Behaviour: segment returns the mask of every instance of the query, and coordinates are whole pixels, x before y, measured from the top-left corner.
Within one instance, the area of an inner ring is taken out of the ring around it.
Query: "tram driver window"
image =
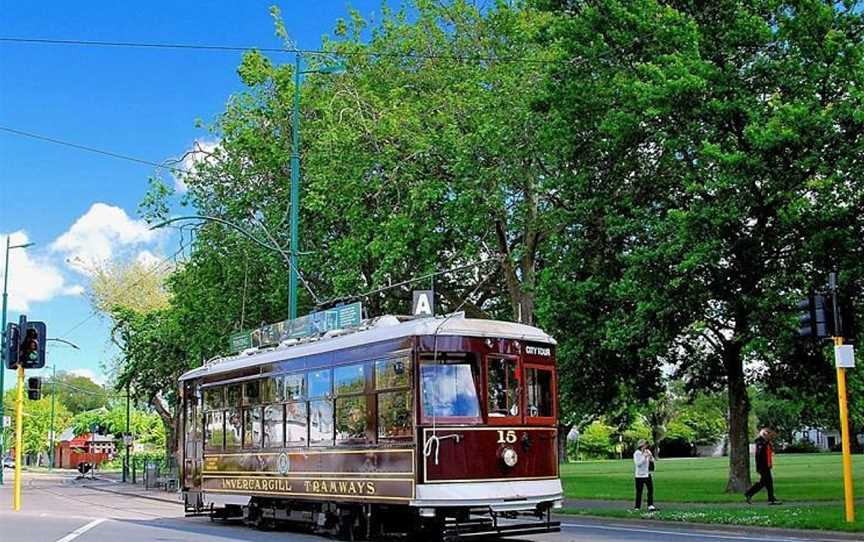
[[[439,354],[435,361],[425,355],[421,367],[421,387],[423,415],[428,418],[438,417],[445,418],[481,418],[480,407],[476,383],[477,379],[476,363],[471,355],[461,355],[461,359],[451,354]]]
[[[553,400],[552,377],[552,371],[547,369],[531,368],[526,368],[527,406],[527,415],[531,417],[549,417],[553,416]]]
[[[490,417],[519,416],[519,392],[520,388],[517,376],[517,361],[513,359],[497,358],[489,358],[487,379],[488,385],[488,413]]]

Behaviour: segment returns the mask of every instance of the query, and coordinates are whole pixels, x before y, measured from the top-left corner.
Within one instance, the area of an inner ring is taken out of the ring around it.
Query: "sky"
[[[110,323],[92,312],[87,293],[89,268],[107,260],[139,259],[157,262],[176,251],[177,240],[164,233],[150,231],[136,212],[155,168],[7,133],[2,128],[24,131],[160,163],[199,145],[212,145],[215,139],[203,128],[196,128],[196,119],[213,122],[231,94],[242,88],[235,71],[242,53],[184,50],[111,48],[0,42],[0,274],[8,235],[13,245],[33,241],[33,247],[10,250],[8,321],[16,322],[22,312],[31,320],[46,321],[49,336],[74,341],[81,350],[49,342],[48,365],[105,381],[105,365],[114,354],[109,344]],[[330,0],[282,2],[249,0],[219,1],[81,2],[0,0],[0,38],[37,38],[69,40],[124,41],[280,47],[268,9],[274,3],[280,7],[287,30],[299,48],[316,48],[350,7],[372,20],[380,12],[381,0]],[[5,371],[5,389],[14,386],[15,372]]]

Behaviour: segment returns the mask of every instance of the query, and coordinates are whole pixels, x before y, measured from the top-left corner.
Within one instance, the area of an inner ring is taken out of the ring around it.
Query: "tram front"
[[[512,323],[490,322],[474,336],[429,336],[420,338],[418,349],[418,389],[418,445],[423,452],[419,457],[416,497],[412,504],[419,509],[421,517],[448,521],[461,531],[473,525],[502,533],[508,531],[523,533],[520,527],[537,532],[557,530],[558,525],[550,520],[550,511],[561,506],[563,496],[558,467],[557,438],[557,385],[555,361],[555,341],[536,328]],[[531,528],[498,520],[524,514],[544,520]],[[479,514],[486,515],[486,520],[476,520]]]

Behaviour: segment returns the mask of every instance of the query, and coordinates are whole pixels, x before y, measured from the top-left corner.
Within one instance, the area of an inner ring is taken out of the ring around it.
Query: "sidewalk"
[[[139,484],[125,483],[121,482],[119,476],[114,477],[112,474],[99,475],[94,479],[84,479],[76,480],[75,483],[88,489],[132,497],[164,502],[172,504],[183,505],[183,498],[181,492],[169,492],[154,489],[150,490],[145,489],[143,484]]]
[[[657,507],[671,507],[677,509],[695,509],[749,508],[769,507],[768,502],[764,500],[759,501],[755,500],[751,505],[746,504],[743,499],[739,502],[722,502],[710,503],[690,502],[656,501]],[[633,500],[603,500],[581,499],[565,499],[563,504],[565,509],[575,509],[592,510],[596,509],[627,510],[631,509],[633,505]],[[789,501],[784,505],[788,507],[809,507],[832,506],[843,506],[843,500],[833,500],[829,501]],[[864,504],[864,498],[856,498],[856,506]]]

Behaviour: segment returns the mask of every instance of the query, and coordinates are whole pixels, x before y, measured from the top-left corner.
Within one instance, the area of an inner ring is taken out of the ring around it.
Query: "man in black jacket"
[[[767,428],[762,428],[759,432],[758,436],[755,440],[755,451],[756,469],[760,476],[760,480],[751,487],[745,494],[745,499],[748,504],[752,504],[752,497],[763,488],[767,489],[768,497],[768,501],[770,505],[777,505],[783,503],[775,498],[774,492],[772,472],[773,462],[773,450],[771,440],[772,432]]]

